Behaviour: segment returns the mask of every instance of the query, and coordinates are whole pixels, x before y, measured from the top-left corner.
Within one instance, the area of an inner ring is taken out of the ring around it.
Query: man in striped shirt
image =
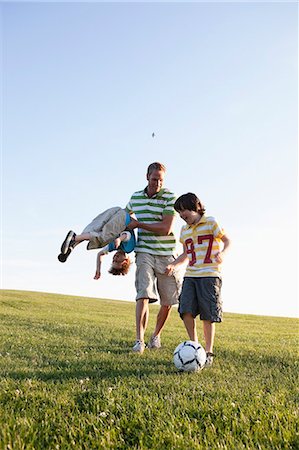
[[[171,277],[166,276],[165,268],[175,260],[174,256],[176,243],[174,234],[172,230],[175,216],[174,206],[175,196],[172,192],[163,187],[164,178],[166,169],[164,165],[157,161],[149,165],[147,172],[147,186],[143,190],[135,192],[125,208],[129,214],[134,214],[137,220],[132,220],[128,228],[138,228],[138,240],[135,248],[136,256],[136,275],[135,284],[137,293],[136,298],[136,342],[133,348],[134,352],[143,353],[145,348],[144,335],[147,327],[149,315],[149,304],[158,301],[158,293],[160,298],[160,308],[157,318],[156,327],[151,337],[148,348],[161,348],[160,334],[170,314],[171,306],[177,304],[180,287],[180,279],[175,271]]]

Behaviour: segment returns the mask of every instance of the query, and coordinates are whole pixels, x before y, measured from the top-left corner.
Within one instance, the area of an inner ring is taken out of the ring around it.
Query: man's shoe
[[[66,254],[68,252],[69,248],[73,249],[75,244],[75,239],[76,235],[72,230],[68,232],[66,237],[62,244],[61,248],[61,252],[62,254]]]
[[[204,368],[210,368],[213,364],[213,359],[215,355],[211,352],[207,352],[206,355],[206,359],[205,363]]]
[[[161,344],[160,337],[158,336],[152,336],[148,345],[148,348],[153,349],[157,349],[161,348]]]
[[[72,250],[72,248],[70,247],[67,252],[66,254],[61,253],[61,254],[58,255],[58,260],[63,263],[66,261]]]
[[[134,352],[142,354],[144,352],[145,348],[145,344],[144,342],[140,340],[136,340],[136,341],[132,349],[133,351]]]

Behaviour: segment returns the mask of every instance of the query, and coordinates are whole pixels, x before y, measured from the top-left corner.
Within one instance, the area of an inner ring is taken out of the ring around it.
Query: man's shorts
[[[143,299],[149,299],[149,303],[155,303],[160,296],[160,304],[164,306],[171,306],[177,304],[181,288],[181,277],[176,273],[171,276],[166,275],[165,272],[166,266],[175,260],[175,256],[161,256],[138,252],[136,255],[136,272],[135,285],[137,293],[136,300]]]
[[[179,312],[182,319],[185,313],[191,313],[194,318],[199,315],[201,320],[204,320],[214,322],[222,322],[222,307],[221,292],[222,280],[217,277],[185,277],[183,283],[182,291],[179,300]]]

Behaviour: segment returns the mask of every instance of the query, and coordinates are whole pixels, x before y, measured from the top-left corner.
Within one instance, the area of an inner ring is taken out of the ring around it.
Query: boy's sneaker
[[[66,238],[65,239],[62,244],[61,248],[61,252],[62,254],[66,254],[68,252],[69,248],[73,249],[75,244],[75,239],[76,235],[74,231],[70,230],[67,234]]]
[[[150,341],[148,345],[148,348],[153,349],[157,349],[161,348],[161,344],[160,337],[158,336],[151,336]]]
[[[142,354],[144,352],[145,348],[145,344],[144,342],[140,340],[136,340],[136,341],[132,349],[133,351],[134,352]]]
[[[213,364],[213,359],[215,355],[211,352],[207,352],[206,355],[206,359],[204,367],[206,368],[210,368]]]
[[[61,254],[58,255],[58,260],[63,263],[65,262],[73,249],[73,248],[70,247],[67,252],[66,254],[61,253]]]

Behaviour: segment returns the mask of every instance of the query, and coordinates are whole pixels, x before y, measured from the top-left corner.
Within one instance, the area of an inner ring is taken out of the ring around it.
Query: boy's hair
[[[153,162],[148,166],[147,173],[147,177],[149,177],[154,170],[158,170],[166,172],[166,168],[162,163],[158,162]]]
[[[126,258],[128,259],[126,260],[122,263],[122,267],[119,269],[113,268],[112,265],[108,272],[112,274],[113,275],[126,275],[129,271],[131,263],[130,258]]]
[[[174,204],[174,209],[178,212],[185,210],[194,211],[199,212],[202,216],[205,212],[205,208],[204,206],[199,199],[194,193],[186,193],[188,194],[184,194],[177,198]]]

